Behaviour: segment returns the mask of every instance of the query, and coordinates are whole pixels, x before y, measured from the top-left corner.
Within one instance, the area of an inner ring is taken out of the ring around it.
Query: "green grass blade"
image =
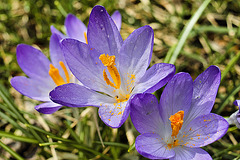
[[[19,141],[25,142],[28,143],[33,143],[35,144],[40,143],[36,140],[31,138],[21,136],[17,136],[11,133],[7,133],[7,132],[0,131],[0,137],[4,137],[13,139]]]
[[[111,146],[120,147],[128,149],[130,147],[128,145],[120,143],[112,142],[103,142],[104,145]],[[98,144],[103,144],[99,141],[94,141],[96,142],[92,142]]]
[[[229,102],[229,99],[240,91],[240,83],[235,89],[234,87],[230,94],[229,93],[220,105],[216,112],[218,114],[220,114],[224,108]]]
[[[228,73],[232,68],[238,61],[240,57],[240,53],[239,51],[235,57],[234,55],[234,59],[233,57],[230,62],[228,64],[226,68],[222,73],[221,77],[221,81],[223,81],[223,80],[226,76]]]
[[[95,151],[95,150],[85,146],[77,144],[65,143],[52,142],[48,142],[46,143],[40,143],[39,146],[44,146],[55,145],[67,147],[70,146],[68,145],[72,146],[77,149],[87,151],[97,156],[99,155],[100,156],[104,158],[105,159],[111,160],[111,158],[99,152]]]
[[[6,89],[5,88],[1,83],[0,86],[0,96],[1,96],[3,100],[7,105],[14,113],[22,123],[26,123],[27,125],[28,121],[23,117],[24,116],[19,113],[21,113],[14,104],[15,103],[11,100],[11,96],[10,98],[6,93]],[[41,138],[34,130],[30,129],[30,131],[32,134],[38,141],[43,142],[43,140]]]
[[[0,147],[1,147],[7,151],[9,153],[15,158],[18,160],[24,160],[24,158],[22,158],[19,154],[14,151],[9,147],[0,141]]]
[[[199,18],[202,14],[205,9],[211,1],[212,0],[205,0],[192,17],[189,22],[184,28],[179,41],[169,61],[169,63],[174,64],[181,50],[193,27]]]

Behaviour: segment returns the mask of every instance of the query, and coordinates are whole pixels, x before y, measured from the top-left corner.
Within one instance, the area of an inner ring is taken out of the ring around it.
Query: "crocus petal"
[[[13,77],[10,82],[13,87],[14,88],[19,92],[24,95],[30,98],[41,101],[50,101],[48,94],[54,87],[47,87],[48,84],[42,83],[36,80],[35,80],[21,76],[16,76],[18,77]]]
[[[145,73],[150,62],[152,53],[153,41],[154,36],[152,28],[149,26],[143,26],[143,27],[136,29],[124,42],[122,47],[120,51],[120,64],[119,62],[120,68],[119,66],[120,70],[121,73],[125,73],[125,79],[127,79],[127,73],[135,75],[136,79],[137,80],[142,77]]]
[[[74,15],[70,14],[69,13],[65,20],[65,25],[67,33],[68,36],[72,38],[77,39],[82,42],[86,43],[85,36],[84,37],[84,32],[88,33],[87,32],[87,29],[84,23],[76,17]]]
[[[145,134],[140,135],[136,138],[135,145],[136,150],[142,155],[147,158],[152,159],[167,159],[172,157],[176,154],[175,153],[173,149],[168,149],[167,145],[158,134],[149,133],[145,133]]]
[[[159,63],[154,65],[149,69],[148,69],[142,78],[137,82],[133,91],[133,93],[140,93],[144,92],[151,93],[159,89],[165,85],[173,76],[175,72],[175,66],[171,64]]]
[[[121,27],[122,19],[121,15],[119,11],[115,11],[112,15],[111,17],[115,23],[119,31],[120,31]]]
[[[45,114],[51,114],[59,110],[62,106],[56,103],[52,102],[46,102],[48,103],[43,103],[39,105],[35,106],[35,109],[39,112]]]
[[[187,111],[188,112],[191,105],[192,96],[193,88],[193,83],[192,79],[188,73],[178,73],[169,81],[164,90],[160,99],[160,114],[161,114],[164,121],[170,123],[169,119],[171,115],[173,115],[179,111],[181,110],[184,111],[184,116],[187,115]]]
[[[210,160],[212,159],[210,155],[204,150],[200,148],[191,148],[183,146],[182,147],[178,147],[174,148],[175,153],[176,153],[174,157],[169,159],[170,160]]]
[[[235,100],[233,104],[240,107],[240,100]]]
[[[50,39],[50,54],[51,60],[54,66],[54,67],[58,68],[61,76],[64,77],[65,75],[63,70],[59,63],[61,60],[65,65],[68,70],[68,67],[67,67],[65,59],[63,55],[61,47],[61,43],[60,42],[62,38],[58,35],[56,34],[52,34],[52,35]]]
[[[240,114],[239,111],[237,111],[233,113],[230,117],[226,119],[230,126],[231,125],[236,125],[238,129],[239,128],[240,130],[240,120],[239,122],[240,118]]]
[[[62,42],[62,47],[65,58],[66,61],[70,69],[77,79],[83,84],[88,87],[97,91],[100,91],[109,94],[108,91],[108,87],[105,81],[104,82],[103,74],[104,66],[100,60],[99,58],[100,54],[94,49],[90,48],[90,46],[86,44],[76,40],[72,39],[64,39]]]
[[[51,31],[52,34],[56,34],[60,36],[62,39],[67,37],[63,34],[53,26],[50,27]]]
[[[129,115],[129,106],[127,102],[122,102],[124,103],[107,103],[101,104],[98,112],[101,119],[104,123],[110,127],[114,128],[118,128],[125,122]]]
[[[240,100],[235,100],[233,104],[239,107],[239,110],[237,114],[236,115],[237,120],[238,124],[239,125],[237,125],[239,129],[240,127]]]
[[[18,63],[21,68],[30,78],[42,80],[47,79],[51,79],[48,73],[49,69],[50,62],[47,58],[42,52],[37,49],[36,49],[31,46],[23,44],[21,44],[17,46],[17,49],[16,54]]]
[[[219,139],[224,135],[225,135],[228,129],[228,122],[222,117],[216,114],[211,113],[209,114],[200,116],[193,120],[186,128],[183,128],[181,129],[185,131],[183,138],[180,140],[183,140],[184,145],[190,147],[200,147],[205,146]]]
[[[88,41],[89,45],[97,50],[101,53],[107,54],[110,55],[115,55],[117,60],[118,58],[119,52],[123,41],[119,32],[114,22],[107,12],[104,7],[100,6],[95,6],[92,10],[89,20],[87,38],[88,36]]]
[[[221,75],[221,73],[218,67],[214,66],[211,66],[208,68],[201,74],[196,78],[193,84],[193,93],[191,109],[189,113],[189,116],[192,118],[188,118],[189,121],[201,115],[207,114],[211,111],[214,104],[219,85],[220,85]]]
[[[237,116],[237,120],[240,125],[240,112],[238,112]]]
[[[130,114],[133,125],[134,125],[138,132],[142,133],[140,134],[147,133],[158,133],[162,130],[163,124],[159,113],[158,102],[157,98],[154,95],[147,93],[143,94],[136,94],[130,101]]]
[[[50,97],[50,98],[53,102],[64,105],[70,107],[79,107],[94,106],[98,107],[104,103],[102,102],[109,103],[114,103],[112,102],[116,99],[110,97],[106,95],[101,94],[91,90],[83,86],[77,84],[71,83],[67,84],[65,84],[57,87],[49,93]]]

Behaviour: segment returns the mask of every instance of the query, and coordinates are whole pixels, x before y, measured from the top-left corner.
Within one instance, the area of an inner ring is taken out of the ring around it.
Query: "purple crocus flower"
[[[72,14],[68,14],[65,20],[66,36],[63,34],[53,26],[51,26],[51,32],[57,34],[63,38],[67,38],[67,37],[71,38],[76,39],[82,42],[87,43],[87,28],[84,23],[75,16]],[[115,11],[111,16],[117,27],[119,31],[120,31],[122,19],[121,20],[121,15],[119,11]]]
[[[211,159],[210,155],[205,151],[199,147],[205,146],[221,138],[226,132],[228,128],[228,123],[224,118],[218,115],[211,113],[210,112],[213,106],[220,82],[220,70],[215,66],[210,66],[208,69],[198,76],[194,82],[188,73],[178,73],[169,81],[164,90],[158,105],[158,101],[154,95],[148,93],[135,95],[131,100],[130,107],[130,116],[135,127],[141,134],[136,138],[135,147],[138,152],[145,157],[152,159],[188,160],[195,159],[193,160]]]
[[[240,100],[235,100],[233,104],[237,106],[238,106],[239,110],[238,110],[231,115],[227,120],[230,125],[232,124],[238,126],[236,127],[240,129]]]
[[[22,94],[30,98],[41,101],[46,102],[36,106],[35,109],[40,112],[46,114],[50,114],[56,111],[61,108],[61,105],[56,103],[52,102],[49,97],[49,92],[57,86],[61,85],[66,83],[75,82],[75,79],[71,73],[62,54],[61,49],[59,45],[59,41],[61,40],[61,36],[53,33],[50,39],[50,55],[52,62],[50,62],[48,58],[39,50],[31,46],[25,44],[21,44],[17,46],[16,53],[18,63],[21,68],[29,78],[22,76],[16,76],[11,79],[11,85],[18,91]]]
[[[151,27],[147,26],[142,27],[136,30],[123,42],[118,29],[112,19],[103,6],[95,6],[92,11],[90,16],[88,28],[88,45],[73,39],[63,39],[62,44],[63,52],[69,68],[76,77],[83,85],[82,86],[75,84],[66,84],[55,88],[50,94],[52,100],[57,103],[71,107],[79,107],[92,106],[99,107],[99,114],[101,119],[109,126],[115,128],[120,127],[125,121],[129,114],[129,100],[131,96],[137,93],[152,93],[167,83],[172,77],[174,75],[175,69],[174,65],[161,63],[154,65],[149,69],[147,71],[151,58],[153,43],[153,31]]]

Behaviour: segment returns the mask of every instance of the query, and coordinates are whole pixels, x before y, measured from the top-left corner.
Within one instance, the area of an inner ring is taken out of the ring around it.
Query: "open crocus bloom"
[[[215,66],[210,66],[208,69],[198,76],[194,82],[188,73],[178,73],[169,81],[164,90],[160,99],[160,103],[158,105],[158,101],[154,95],[146,93],[144,94],[138,94],[133,97],[130,104],[130,116],[135,127],[141,134],[136,139],[135,145],[138,152],[142,155],[148,158],[153,159],[187,160],[195,159],[194,160],[211,159],[211,156],[205,151],[199,147],[205,146],[221,138],[226,132],[228,128],[228,123],[224,118],[218,115],[211,113],[210,112],[213,106],[220,82],[220,70]]]
[[[230,125],[232,124],[238,126],[236,127],[240,129],[240,100],[235,100],[233,104],[239,107],[239,110],[238,110],[231,115],[227,120]]]
[[[82,42],[87,43],[87,28],[84,23],[75,16],[72,14],[68,14],[65,20],[66,36],[59,31],[53,26],[51,26],[51,32],[57,34],[63,38],[67,38],[67,37],[71,38],[76,39]],[[119,11],[115,11],[111,16],[117,27],[120,32],[121,24],[122,20],[121,19],[121,15]]]
[[[123,42],[118,29],[110,16],[102,6],[94,7],[90,16],[88,28],[88,45],[79,41],[72,39],[64,39],[62,42],[62,46],[66,61],[70,69],[75,76],[83,85],[82,86],[75,84],[66,84],[55,88],[50,94],[51,99],[57,103],[71,107],[79,107],[92,106],[99,107],[99,114],[101,119],[109,126],[115,128],[120,127],[128,117],[129,113],[129,107],[128,103],[131,96],[137,93],[143,93],[141,92],[151,93],[165,85],[172,77],[174,75],[175,69],[174,65],[168,64],[156,64],[147,70],[151,58],[153,43],[153,31],[151,27],[147,26],[142,27],[136,30]]]
[[[35,48],[31,46],[25,44],[21,44],[17,46],[16,54],[18,63],[21,68],[29,78],[22,76],[16,76],[11,79],[11,85],[18,91],[22,94],[36,100],[42,101],[46,102],[36,106],[35,109],[40,112],[46,114],[50,114],[56,111],[61,108],[61,105],[56,103],[52,102],[49,97],[49,92],[57,86],[61,85],[66,83],[75,82],[75,79],[71,73],[67,65],[60,48],[59,43],[61,37],[57,34],[52,34],[50,41],[50,54],[52,62],[50,62],[46,56],[42,52]]]

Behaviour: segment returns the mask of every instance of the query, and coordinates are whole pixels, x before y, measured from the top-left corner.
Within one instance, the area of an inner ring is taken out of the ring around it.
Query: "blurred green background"
[[[130,118],[120,129],[112,129],[106,126],[98,117],[96,108],[65,108],[51,115],[41,115],[34,110],[34,106],[39,103],[21,95],[11,87],[9,81],[14,76],[24,75],[16,62],[16,45],[23,43],[39,48],[45,55],[49,56],[49,41],[51,34],[49,26],[53,25],[64,33],[64,21],[67,14],[71,13],[75,15],[87,25],[91,9],[96,5],[103,5],[111,16],[115,10],[119,10],[122,16],[122,23],[121,34],[124,40],[134,30],[145,25],[150,25],[154,30],[154,45],[151,65],[163,62],[168,62],[181,38],[185,27],[189,25],[189,21],[204,1],[200,0],[121,0],[117,1],[111,0],[83,0],[79,1],[73,0],[52,1],[44,0],[0,0],[0,7],[0,88],[1,92],[0,105],[0,159],[76,159],[145,159],[136,152],[132,145],[138,133],[131,123]],[[211,0],[190,32],[175,62],[177,72],[189,72],[193,80],[210,65],[216,65],[222,70],[222,79],[213,112],[227,117],[238,109],[231,103],[236,99],[240,99],[240,23],[240,0]],[[240,147],[239,143],[240,131],[231,125],[228,133],[220,140],[203,148],[215,159],[239,159]],[[106,146],[102,147],[97,129],[98,127]],[[159,97],[162,89],[155,94]]]

